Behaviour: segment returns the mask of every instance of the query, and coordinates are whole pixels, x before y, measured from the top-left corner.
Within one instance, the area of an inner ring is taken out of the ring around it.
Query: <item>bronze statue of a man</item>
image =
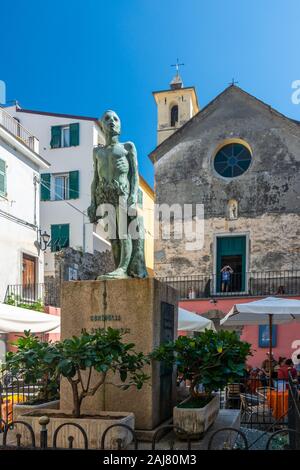
[[[104,134],[106,143],[94,149],[93,157],[94,161],[94,176],[91,188],[91,204],[87,211],[91,223],[95,223],[100,219],[108,216],[108,237],[111,244],[116,269],[114,271],[98,277],[98,279],[109,279],[135,277],[140,278],[147,277],[144,253],[144,239],[143,218],[137,215],[137,198],[139,183],[137,156],[136,148],[132,142],[119,143],[119,138],[121,127],[120,119],[114,111],[108,110],[104,114],[100,121],[100,126]],[[132,236],[128,228],[133,222],[135,226],[137,236]],[[113,214],[105,209],[108,204],[112,205],[115,210]],[[123,228],[121,233],[121,218],[127,229],[125,235]],[[103,212],[98,216],[98,210]]]

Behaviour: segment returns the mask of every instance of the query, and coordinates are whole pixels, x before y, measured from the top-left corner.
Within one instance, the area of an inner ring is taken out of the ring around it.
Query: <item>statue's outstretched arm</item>
[[[91,204],[89,208],[88,209],[88,215],[91,223],[97,222],[98,219],[96,215],[97,209],[97,200],[96,196],[97,186],[99,182],[99,178],[97,160],[97,156],[98,148],[94,148],[93,151],[93,159],[94,173],[93,180],[91,186]]]
[[[129,163],[129,174],[130,188],[130,192],[128,200],[128,207],[135,206],[137,202],[137,198],[139,182],[138,165],[137,156],[137,152],[135,146],[132,142],[128,142],[123,144],[128,152],[127,156]]]

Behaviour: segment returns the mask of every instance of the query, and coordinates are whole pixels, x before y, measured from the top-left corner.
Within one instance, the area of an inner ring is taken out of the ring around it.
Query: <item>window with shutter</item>
[[[6,163],[4,160],[0,159],[0,195],[2,196],[6,196],[7,189],[6,186]]]
[[[69,224],[53,224],[55,225],[51,225],[51,251],[54,252],[60,251],[63,248],[65,248],[69,246]]]
[[[75,199],[79,198],[79,171],[71,171],[73,172],[69,172],[69,199]]]
[[[78,146],[79,144],[79,123],[72,123],[74,124],[70,124],[70,146]]]
[[[60,148],[61,146],[61,126],[52,126],[51,129],[51,140],[50,144],[51,148]]]
[[[50,196],[51,174],[49,173],[44,173],[46,174],[41,174],[41,201],[46,201],[50,200]]]

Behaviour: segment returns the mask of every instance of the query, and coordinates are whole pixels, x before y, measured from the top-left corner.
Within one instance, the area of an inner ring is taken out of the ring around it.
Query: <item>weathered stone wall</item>
[[[114,268],[114,264],[111,251],[99,252],[95,252],[94,254],[81,252],[69,247],[55,254],[55,277],[63,281],[70,280],[70,273],[69,268],[74,271],[74,278],[80,280],[94,280],[100,275],[113,270]]]
[[[196,251],[190,251],[186,249],[186,240],[156,240],[155,247],[155,272],[161,276],[203,274],[208,275],[215,272],[214,260],[215,256],[215,237],[219,235],[235,235],[242,234],[248,236],[248,265],[246,269],[250,272],[267,271],[300,270],[300,252],[299,235],[300,217],[296,214],[271,214],[252,218],[242,217],[232,221],[225,218],[213,218],[205,219],[204,226],[204,247]]]
[[[300,259],[299,239],[300,229],[300,186],[299,181],[300,159],[300,124],[289,120],[236,87],[230,87],[212,103],[150,155],[155,163],[156,204],[204,204],[205,218],[205,240],[203,248],[196,251],[186,251],[185,242],[180,240],[155,240],[155,273],[161,275],[180,275],[210,272],[214,272],[214,237],[219,234],[247,234],[249,238],[248,270],[289,270],[298,268]],[[213,160],[218,146],[227,140],[234,138],[241,139],[249,145],[252,151],[252,162],[248,170],[241,176],[231,179],[223,178],[214,171]],[[228,220],[228,203],[232,198],[238,202],[238,220]]]

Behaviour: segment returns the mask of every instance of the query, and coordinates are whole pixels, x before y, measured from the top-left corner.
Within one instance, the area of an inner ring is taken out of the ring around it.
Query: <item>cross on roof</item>
[[[231,82],[229,82],[229,85],[234,85],[239,83],[240,82],[236,81],[235,80],[233,77]]]
[[[172,67],[176,67],[176,72],[178,76],[179,74],[179,68],[180,66],[184,66],[186,64],[182,63],[179,63],[178,57],[176,60],[176,64],[171,64]]]

